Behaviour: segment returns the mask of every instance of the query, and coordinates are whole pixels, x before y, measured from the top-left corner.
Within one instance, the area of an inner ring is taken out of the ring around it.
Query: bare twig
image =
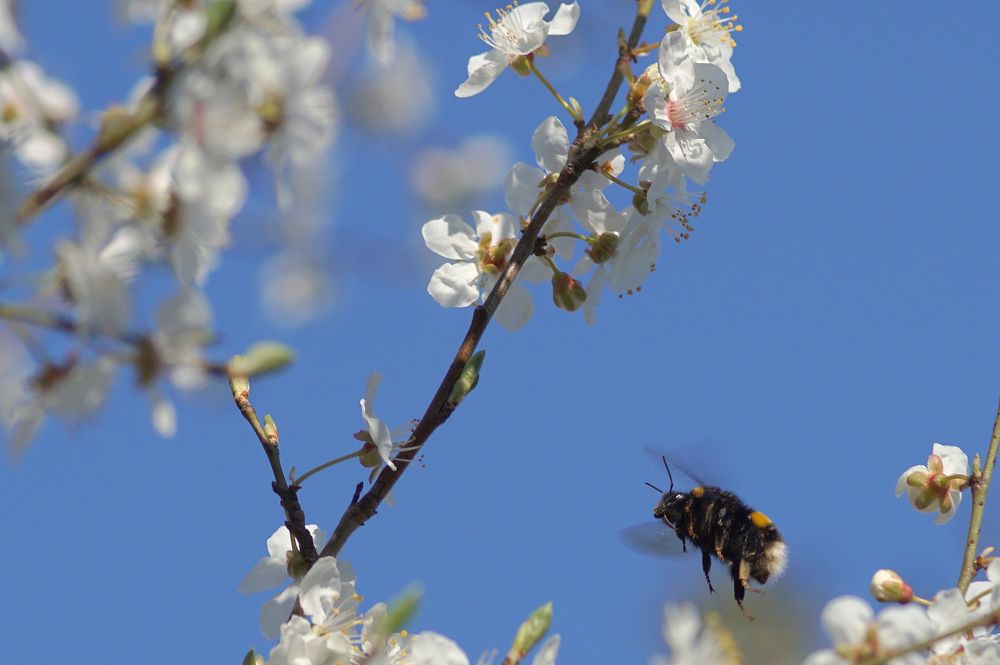
[[[251,426],[260,442],[271,467],[273,476],[272,489],[278,495],[286,516],[285,525],[298,544],[298,549],[307,565],[311,566],[318,558],[312,536],[306,527],[305,516],[297,497],[298,485],[288,485],[282,468],[277,438],[273,436],[269,437],[262,426],[255,410],[249,400],[249,392],[245,390],[238,393],[234,392],[234,400],[242,415]]]
[[[612,77],[590,122],[585,126],[579,127],[565,166],[530,220],[496,284],[482,305],[475,308],[470,325],[446,373],[426,410],[397,459],[396,469],[385,467],[366,494],[344,512],[320,556],[337,556],[351,535],[371,517],[434,431],[448,419],[454,409],[447,404],[453,386],[481,340],[490,321],[520,269],[535,249],[536,241],[544,224],[582,174],[591,167],[603,151],[599,146],[586,146],[586,141],[598,126],[609,119],[608,110],[616,97],[624,77],[622,66],[628,66],[632,51],[638,43],[652,4],[652,0],[638,0],[638,11],[628,41],[623,45]]]
[[[959,579],[957,585],[960,591],[964,594],[977,571],[976,562],[978,543],[983,517],[987,493],[990,485],[1000,446],[1000,404],[998,406],[992,434],[986,458],[981,471],[978,467],[978,456],[974,464],[971,480],[972,508],[966,545]]]

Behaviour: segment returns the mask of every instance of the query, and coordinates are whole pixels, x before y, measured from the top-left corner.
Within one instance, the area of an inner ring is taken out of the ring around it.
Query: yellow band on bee
[[[705,491],[703,487],[696,487],[691,490],[690,494],[694,497],[699,498],[703,496]]]
[[[773,523],[763,512],[755,511],[750,514],[750,519],[754,525],[759,528],[763,528],[772,525]]]

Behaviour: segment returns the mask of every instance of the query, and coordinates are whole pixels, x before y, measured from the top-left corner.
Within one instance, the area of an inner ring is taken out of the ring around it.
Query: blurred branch
[[[977,572],[976,561],[978,544],[985,506],[986,496],[990,485],[1000,446],[1000,405],[999,403],[987,456],[981,470],[979,467],[978,456],[974,460],[971,480],[972,508],[968,533],[961,571],[957,586],[963,595]]]
[[[604,148],[586,143],[598,126],[609,120],[608,110],[616,97],[624,79],[622,68],[629,65],[632,50],[638,43],[652,4],[652,0],[638,0],[638,10],[628,41],[622,44],[614,72],[591,120],[586,126],[578,126],[578,133],[571,147],[566,164],[531,218],[493,289],[482,304],[474,309],[470,325],[446,373],[426,410],[396,461],[396,469],[384,468],[367,493],[344,512],[320,556],[337,556],[352,534],[376,513],[377,509],[433,432],[449,418],[455,407],[448,404],[452,389],[482,338],[493,316],[524,263],[536,251],[536,242],[543,226],[556,207],[564,201],[570,189],[603,152]]]

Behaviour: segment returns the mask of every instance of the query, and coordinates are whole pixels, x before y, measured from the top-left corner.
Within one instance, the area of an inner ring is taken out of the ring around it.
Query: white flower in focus
[[[394,22],[396,18],[408,21],[422,20],[427,14],[422,0],[362,0],[362,5],[367,8],[369,15],[368,50],[379,64],[387,65],[393,62],[395,58]]]
[[[896,483],[896,497],[906,492],[910,503],[921,512],[941,512],[935,520],[935,524],[942,524],[950,520],[955,515],[962,498],[962,489],[967,487],[969,472],[967,455],[958,447],[934,443],[927,465],[915,465],[903,472]]]
[[[670,658],[658,657],[652,662],[663,665],[735,665],[739,662],[739,654],[735,652],[732,636],[719,623],[703,623],[697,609],[690,602],[679,605],[668,604],[664,609],[663,636],[671,651]]]
[[[580,9],[576,1],[571,4],[561,4],[551,21],[545,21],[543,17],[549,13],[549,7],[543,2],[532,2],[521,5],[509,5],[503,9],[498,9],[496,21],[489,15],[489,34],[480,26],[480,38],[493,49],[470,58],[467,65],[468,78],[455,91],[456,97],[468,97],[479,93],[491,84],[514,59],[533,53],[543,45],[548,36],[565,35],[572,32],[578,20]]]
[[[671,53],[669,44],[676,39],[676,33],[671,33],[662,41],[660,71],[665,84],[651,84],[642,101],[653,123],[665,132],[662,139],[672,158],[686,175],[699,184],[705,183],[713,163],[724,161],[731,153],[735,144],[728,134],[711,120],[724,111],[723,104],[728,91],[728,85],[723,71],[714,65],[698,63],[689,64],[693,72],[691,83],[687,82],[686,68],[677,66],[664,57],[663,53]]]
[[[375,446],[379,456],[384,464],[395,471],[396,467],[392,460],[393,444],[389,428],[384,421],[374,415],[373,404],[375,394],[382,376],[378,373],[372,373],[369,377],[366,388],[366,397],[360,400],[361,414],[372,442]]]
[[[493,288],[500,273],[504,268],[516,244],[520,229],[519,221],[507,212],[493,215],[483,211],[472,211],[477,227],[472,228],[457,215],[449,214],[429,220],[422,228],[422,235],[428,248],[447,259],[455,259],[454,263],[447,263],[435,270],[428,285],[428,293],[443,307],[467,307]],[[515,281],[510,287],[497,312],[498,321],[506,328],[513,331],[523,326],[531,316],[533,305],[527,289]]]
[[[834,644],[834,649],[817,651],[806,658],[803,665],[847,665],[882,656],[926,640],[934,634],[933,626],[922,608],[912,605],[884,609],[876,618],[870,606],[862,599],[852,596],[843,596],[830,601],[822,612],[821,619],[825,630]],[[887,665],[922,665],[927,657],[919,651],[891,659]]]
[[[731,59],[735,43],[730,33],[742,31],[742,27],[736,23],[738,17],[731,14],[727,0],[679,0],[662,0],[662,5],[668,17],[680,27],[675,32],[683,41],[681,52],[694,63],[708,63],[719,67],[726,75],[729,85],[728,92],[733,93],[739,90],[740,82],[731,63]]]
[[[239,589],[241,593],[250,594],[278,586],[286,582],[289,576],[289,560],[292,555],[291,535],[286,526],[280,526],[267,540],[268,556],[261,558],[242,580]],[[295,582],[267,603],[261,608],[260,623],[263,632],[270,640],[278,636],[278,627],[288,618],[299,592],[299,580]],[[316,525],[306,525],[307,529],[313,537],[318,552],[328,541],[328,535]]]
[[[59,164],[67,154],[66,142],[52,130],[52,126],[75,118],[78,111],[78,103],[72,90],[62,84],[47,78],[39,66],[32,62],[20,60],[9,64],[0,71],[0,140],[10,141],[15,147],[14,151],[19,160],[30,168],[40,171],[50,170]]]
[[[0,51],[3,51],[10,55],[18,53],[24,48],[24,42],[18,30],[14,16],[12,4],[14,0],[0,0]]]
[[[544,192],[555,180],[558,174],[565,166],[571,146],[566,128],[557,117],[551,116],[542,121],[533,134],[531,142],[538,168],[518,161],[511,170],[504,184],[505,202],[512,212],[526,218],[530,216]],[[624,227],[624,219],[611,205],[602,191],[610,182],[608,178],[594,170],[584,172],[570,190],[567,203],[570,209],[585,228],[597,233],[612,229],[619,231]],[[571,224],[569,210],[560,204],[551,214],[541,233],[550,234],[569,229]],[[624,168],[624,156],[617,150],[612,150],[598,158],[596,168],[612,176],[618,176]],[[556,238],[549,242],[560,256],[567,258],[572,255],[575,241],[571,238]]]

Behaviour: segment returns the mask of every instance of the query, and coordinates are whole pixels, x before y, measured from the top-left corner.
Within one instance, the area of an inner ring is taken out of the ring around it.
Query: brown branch
[[[638,43],[652,4],[651,0],[639,0],[639,7],[628,41],[622,48],[613,75],[589,124],[580,128],[571,148],[566,165],[531,218],[496,284],[481,306],[475,307],[470,325],[450,365],[430,403],[396,461],[396,470],[385,466],[367,493],[344,512],[320,556],[337,556],[352,534],[374,515],[382,502],[434,431],[448,419],[454,409],[447,403],[453,386],[480,342],[490,321],[520,269],[533,252],[541,229],[557,205],[563,202],[570,189],[585,171],[591,167],[603,151],[601,147],[585,145],[586,140],[600,123],[609,120],[608,110],[616,97],[624,77],[621,67],[628,66],[632,50]]]
[[[260,442],[271,467],[273,476],[272,489],[278,496],[286,516],[285,525],[298,544],[298,549],[307,565],[311,567],[318,557],[313,539],[305,524],[305,516],[297,497],[298,485],[289,486],[286,482],[280,459],[277,436],[268,436],[260,422],[255,410],[249,400],[249,389],[238,391],[234,390],[234,401],[243,416],[251,426]]]
[[[981,530],[986,498],[996,463],[998,451],[1000,447],[1000,405],[998,405],[990,443],[984,465],[980,471],[977,456],[974,462],[971,480],[972,510],[960,576],[957,585],[960,591],[964,594],[977,571],[976,561],[979,536]]]

